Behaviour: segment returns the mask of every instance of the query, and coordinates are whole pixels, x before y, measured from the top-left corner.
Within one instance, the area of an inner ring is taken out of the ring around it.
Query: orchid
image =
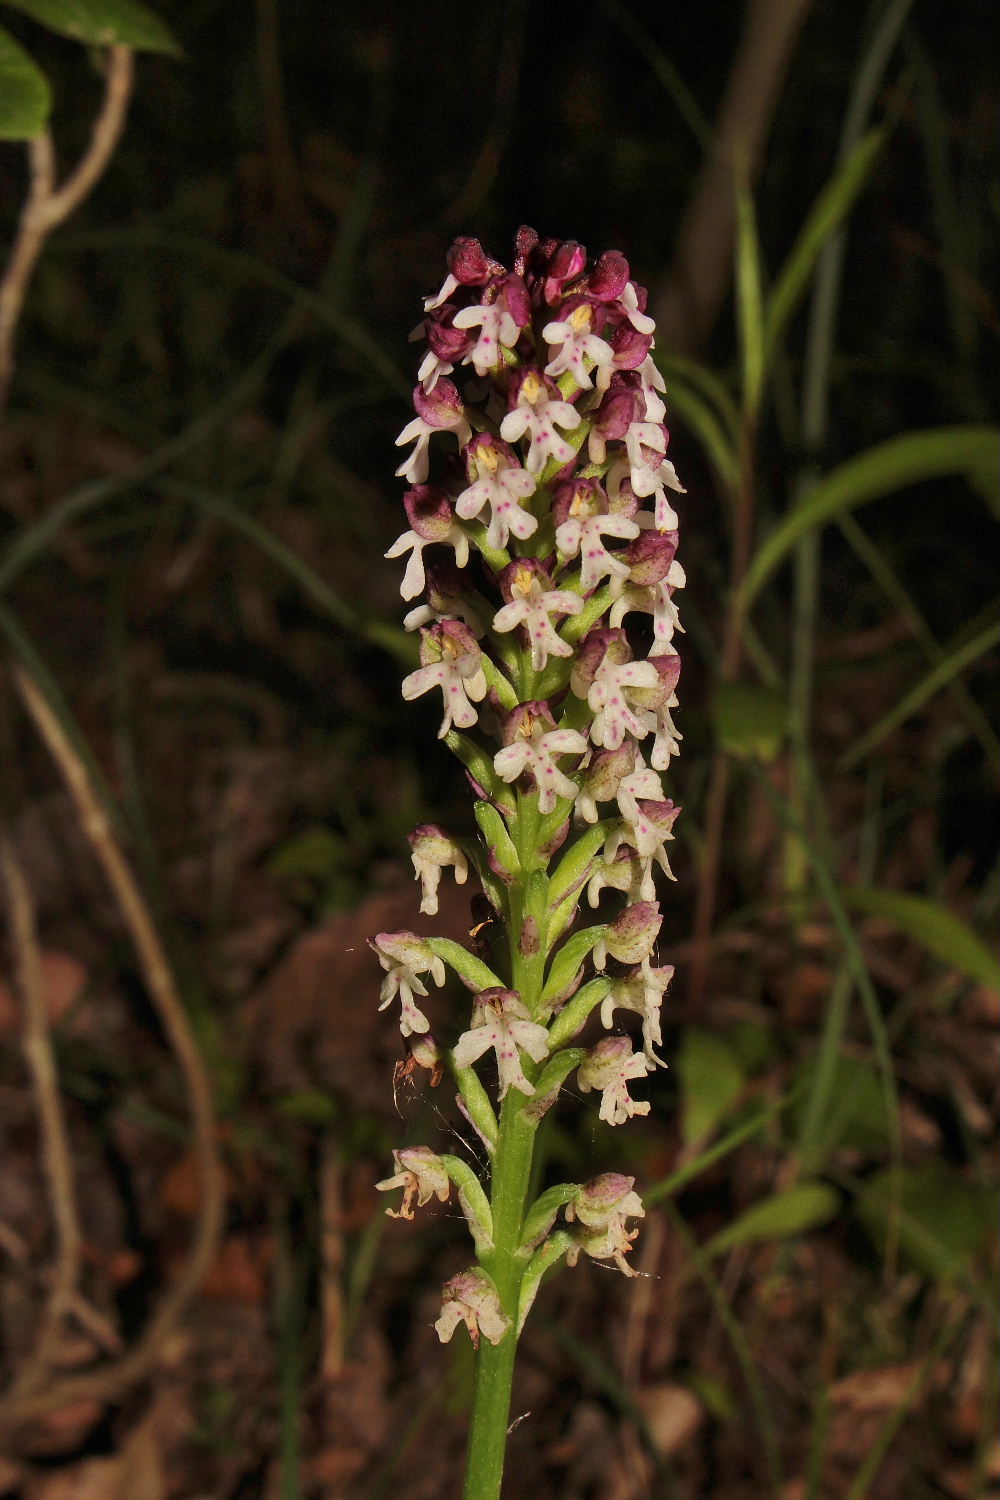
[[[381,1009],[398,1000],[405,1055],[396,1066],[397,1081],[428,1068],[433,1084],[450,1070],[459,1117],[478,1136],[477,1153],[489,1166],[488,1186],[467,1159],[439,1154],[425,1145],[400,1148],[378,1190],[403,1196],[391,1216],[405,1219],[456,1189],[478,1260],[446,1283],[436,1331],[445,1342],[463,1322],[477,1351],[478,1372],[464,1500],[498,1500],[516,1341],[547,1270],[585,1255],[633,1275],[628,1259],[644,1211],[632,1178],[605,1172],[584,1185],[558,1184],[530,1200],[535,1133],[574,1072],[579,1093],[598,1095],[596,1116],[617,1128],[653,1106],[629,1091],[662,1063],[662,1010],[673,969],[656,958],[662,920],[656,895],[678,811],[662,780],[680,741],[673,719],[678,677],[676,592],[684,586],[672,496],[684,492],[669,458],[663,379],[653,359],[655,326],[623,254],[607,250],[589,269],[584,247],[520,229],[509,268],[467,236],[453,243],[443,283],[426,301],[417,336],[426,340],[411,420],[397,441],[413,447],[398,470],[411,485],[404,498],[408,526],[385,555],[405,558],[406,629],[420,631],[420,662],[402,681],[407,701],[440,688],[444,706],[438,735],[457,756],[473,789],[479,838],[456,840],[435,824],[422,823],[409,838],[422,913],[435,915],[446,870],[462,885],[475,873],[483,892],[470,933],[476,950],[443,938],[384,932],[371,941],[383,969]],[[422,1008],[429,980],[442,987],[448,969],[472,1000],[463,1020],[431,1028]],[[613,1022],[641,1029],[641,1049],[625,1034],[607,1033]],[[580,905],[602,908],[578,928]]]

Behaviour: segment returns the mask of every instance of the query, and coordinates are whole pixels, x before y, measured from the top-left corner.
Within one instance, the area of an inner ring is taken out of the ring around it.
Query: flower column
[[[543,1274],[565,1256],[571,1266],[582,1252],[623,1269],[643,1210],[630,1178],[607,1172],[585,1184],[558,1184],[528,1204],[534,1136],[573,1071],[580,1091],[599,1090],[601,1117],[615,1126],[650,1108],[628,1091],[658,1063],[660,1003],[673,971],[652,962],[660,921],[652,870],[670,873],[666,850],[677,812],[661,782],[679,738],[671,717],[678,674],[674,591],[683,584],[671,492],[682,492],[671,462],[646,297],[619,252],[607,252],[589,269],[583,247],[520,230],[510,271],[466,237],[453,244],[442,289],[427,301],[420,330],[427,343],[411,420],[397,441],[415,445],[397,472],[412,484],[404,498],[409,527],[386,555],[408,557],[402,597],[422,601],[406,617],[407,629],[421,629],[420,667],[402,683],[407,700],[441,689],[444,711],[439,732],[469,774],[480,838],[461,846],[432,824],[410,837],[424,911],[434,914],[443,867],[465,880],[470,859],[503,932],[492,967],[453,941],[382,932],[371,941],[383,967],[382,1007],[399,998],[408,1063],[454,1073],[459,1108],[480,1136],[490,1160],[489,1193],[466,1162],[421,1146],[394,1153],[395,1174],[378,1186],[404,1189],[399,1215],[455,1189],[475,1244],[476,1262],[446,1285],[437,1331],[444,1342],[463,1321],[479,1353],[464,1500],[497,1500],[500,1490],[516,1341]],[[473,997],[468,1029],[440,1042],[431,1035],[426,977],[442,986],[449,967]],[[588,1021],[609,1031],[621,1010],[642,1016],[643,1046],[638,1052],[624,1033],[581,1038]],[[575,926],[583,891],[591,908],[607,900],[607,914],[593,926]],[[470,367],[460,389],[452,376]]]

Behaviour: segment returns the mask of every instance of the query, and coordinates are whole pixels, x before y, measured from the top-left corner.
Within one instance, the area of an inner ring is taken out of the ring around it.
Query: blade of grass
[[[861,996],[879,1068],[885,1101],[892,1159],[898,1162],[902,1156],[897,1092],[887,1032],[873,984],[862,954],[833,870],[833,864],[795,816],[787,801],[773,786],[764,771],[753,762],[747,762],[748,769],[756,779],[765,798],[778,818],[801,842],[810,862],[819,891],[828,908],[854,982]],[[822,818],[822,807],[814,770],[810,761],[807,765],[814,818]]]
[[[723,380],[711,369],[697,360],[657,349],[653,357],[668,386],[667,395],[669,401],[671,382],[678,380],[703,397],[715,414],[725,434],[729,446],[734,448],[738,445],[742,424],[739,409]]]
[[[617,26],[638,50],[669,96],[703,152],[707,152],[712,145],[713,133],[711,127],[694,96],[688,88],[680,71],[628,9],[609,0],[598,0],[598,8],[611,23]]]
[[[972,929],[939,902],[926,897],[891,890],[851,887],[843,891],[845,904],[863,913],[884,918],[892,922],[909,937],[923,946],[931,953],[978,983],[1000,989],[1000,963]]]
[[[407,401],[411,399],[413,385],[359,321],[336,308],[323,294],[304,287],[289,276],[243,252],[235,251],[201,238],[176,231],[137,227],[123,230],[95,231],[61,237],[58,243],[63,250],[122,248],[141,250],[155,249],[200,257],[212,261],[231,274],[267,287],[279,293],[290,302],[295,313],[308,312],[338,336],[343,343],[359,354],[384,381],[389,389]]]
[[[943,660],[945,652],[928,627],[923,616],[883,556],[852,515],[842,515],[836,523],[855,553],[868,569],[872,577],[893,604],[906,623],[932,665]],[[963,683],[953,679],[947,687],[991,765],[1000,775],[1000,742],[988,720]]]
[[[723,427],[710,406],[692,386],[685,384],[683,380],[674,378],[668,391],[670,412],[677,415],[699,440],[727,490],[733,488],[738,480],[738,460],[733,447]]]
[[[777,1430],[771,1417],[768,1401],[748,1339],[739,1321],[728,1304],[718,1279],[677,1209],[668,1203],[666,1209],[669,1218],[709,1296],[717,1315],[727,1334],[744,1377],[760,1433],[768,1481],[767,1494],[777,1496],[783,1492],[783,1478]]]
[[[766,365],[766,352],[764,332],[764,298],[756,215],[753,200],[744,178],[737,186],[736,292],[741,353],[743,410],[752,426],[755,422],[762,394]]]
[[[120,809],[111,793],[104,775],[59,686],[32,640],[24,630],[17,616],[5,606],[0,603],[0,631],[5,637],[14,655],[48,704],[77,757],[85,768],[92,788],[99,797],[105,812],[120,837],[123,830]]]
[[[0,560],[0,593],[7,591],[20,574],[44,553],[57,535],[74,520],[150,478],[195,448],[245,405],[258,389],[278,355],[293,336],[298,325],[297,313],[286,316],[252,364],[216,403],[127,472],[90,482],[62,497],[38,521],[22,528]]]
[[[172,499],[185,501],[218,518],[243,534],[295,580],[312,599],[346,630],[383,648],[409,669],[417,662],[417,649],[414,639],[400,628],[378,619],[363,617],[341,598],[302,557],[247,512],[223,497],[201,486],[170,478],[153,480],[153,487]]]
[[[855,1108],[860,1074],[853,1086],[834,1099],[838,1062],[846,1033],[853,988],[850,966],[842,960],[836,969],[831,1000],[825,1008],[816,1062],[799,1131],[796,1152],[798,1171],[807,1175],[816,1173],[827,1165],[831,1147],[837,1142]],[[872,882],[876,867],[881,828],[882,777],[877,768],[869,771],[866,779],[865,806],[857,857],[858,878],[865,883]]]
[[[933,1344],[913,1376],[902,1397],[889,1415],[873,1441],[843,1500],[867,1500],[877,1473],[896,1435],[949,1346],[957,1337],[964,1325],[964,1319],[959,1317],[943,1323]]]
[[[945,648],[942,657],[933,668],[880,719],[863,734],[839,759],[836,768],[839,772],[849,770],[886,739],[891,732],[912,715],[916,713],[932,698],[970,665],[1000,643],[1000,624],[991,624],[972,636]]]
[[[739,590],[739,605],[745,611],[802,536],[861,505],[916,483],[957,474],[978,480],[995,472],[997,455],[997,432],[994,428],[968,425],[932,429],[891,438],[844,463],[820,479],[803,504],[788,514],[757,551]]]
[[[847,218],[858,196],[866,184],[886,139],[886,130],[879,128],[872,131],[850,151],[831,180],[822,191],[809,213],[768,300],[764,320],[764,339],[767,356],[771,357],[808,286],[821,253]]]
[[[878,0],[870,13],[878,16],[870,42],[863,50],[842,125],[834,183],[844,190],[822,195],[800,238],[798,252],[793,252],[789,280],[775,298],[777,313],[773,332],[778,336],[780,320],[789,315],[797,292],[796,279],[805,269],[810,256],[816,255],[816,277],[807,326],[802,380],[800,445],[808,457],[794,485],[792,513],[798,513],[811,500],[820,478],[816,456],[822,451],[827,435],[831,372],[846,239],[846,213],[869,172],[878,143],[869,136],[870,154],[863,139],[877,93],[911,0],[892,0],[878,15]],[[820,589],[820,535],[812,529],[800,537],[795,548],[792,617],[792,655],[789,686],[790,725],[793,754],[789,791],[792,810],[806,822],[807,778],[803,763],[809,752],[812,720],[814,645]],[[806,860],[800,846],[790,837],[785,846],[786,885],[793,891],[805,885]]]
[[[688,1183],[717,1162],[723,1159],[755,1136],[768,1124],[792,1104],[797,1096],[797,1091],[792,1091],[735,1127],[713,1145],[703,1150],[668,1176],[642,1192],[643,1202],[646,1207],[653,1207],[675,1195]]]

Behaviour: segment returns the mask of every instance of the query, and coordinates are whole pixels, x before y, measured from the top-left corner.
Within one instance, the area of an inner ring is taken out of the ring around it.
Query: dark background
[[[751,169],[765,279],[773,281],[835,163],[848,98],[885,8],[840,0],[801,4],[769,86],[767,29],[787,13],[775,5],[308,4],[305,0],[189,0],[166,11],[184,59],[141,56],[125,138],[93,196],[45,249],[19,331],[17,371],[0,443],[0,528],[6,548],[31,540],[31,562],[5,590],[4,609],[44,662],[110,785],[130,857],[167,945],[211,1078],[227,1175],[224,1244],[179,1331],[126,1393],[12,1435],[0,1488],[11,1500],[437,1496],[457,1491],[469,1351],[439,1348],[430,1330],[439,1282],[461,1265],[460,1226],[449,1218],[387,1225],[372,1189],[395,1145],[447,1139],[456,1122],[446,1088],[391,1094],[398,1039],[375,1013],[378,973],[365,936],[416,922],[404,835],[430,817],[468,833],[470,805],[428,705],[400,701],[400,622],[399,569],[381,556],[405,524],[395,467],[418,355],[407,340],[455,233],[475,234],[505,262],[518,224],[626,254],[659,319],[658,350],[698,360],[737,393],[738,345],[731,275],[692,324],[679,251],[738,55],[764,124]],[[841,1500],[878,1442],[868,1500],[987,1500],[1000,1481],[988,1418],[996,1388],[989,1281],[995,1153],[995,1001],[957,957],[883,919],[854,923],[896,1071],[897,1105],[883,1105],[870,1018],[855,993],[840,1056],[836,1105],[808,1175],[836,1193],[837,1210],[798,1238],[783,1223],[706,1264],[691,1249],[803,1171],[801,1102],[648,1217],[635,1255],[651,1279],[631,1282],[582,1265],[543,1293],[522,1361],[510,1494],[635,1500]],[[874,97],[889,136],[849,220],[822,442],[807,453],[799,416],[806,317],[798,314],[771,373],[756,442],[756,546],[783,513],[807,462],[822,472],[913,429],[995,421],[997,188],[995,7],[915,2]],[[682,757],[670,774],[682,805],[662,955],[679,969],[666,1016],[668,1071],[651,1084],[654,1113],[634,1133],[602,1131],[581,1103],[551,1132],[550,1173],[627,1169],[649,1188],[695,1153],[678,1125],[693,1086],[684,1047],[703,1046],[718,1135],[795,1090],[807,1100],[844,949],[813,872],[788,894],[788,835],[776,810],[792,776],[784,741],[757,766],[735,759],[716,886],[715,941],[701,997],[690,994],[691,935],[717,721],[712,705],[728,598],[731,510],[693,427],[668,415],[683,499]],[[857,512],[884,572],[866,567],[835,525],[823,533],[810,748],[824,800],[812,823],[836,888],[864,885],[922,896],[986,934],[996,925],[996,802],[990,743],[948,692],[935,694],[852,770],[836,761],[928,672],[920,631],[951,647],[995,617],[996,497],[949,476],[888,495]],[[199,1190],[182,1086],[116,911],[56,776],[22,714],[8,730],[8,813],[32,888],[49,971],[52,1030],[84,1221],[86,1295],[126,1347],[138,1339],[198,1223]],[[0,1104],[10,1166],[0,1216],[26,1249],[4,1282],[18,1308],[3,1353],[12,1370],[24,1356],[52,1242],[14,996],[0,991]],[[84,49],[4,13],[55,85],[54,135],[64,169],[84,147],[101,83]],[[755,635],[787,692],[792,586],[783,568],[753,610]],[[876,1194],[895,1158],[918,1232],[886,1241]],[[9,241],[24,191],[23,150],[0,148],[0,211]],[[93,480],[112,481],[102,499],[41,542],[37,526]],[[733,259],[725,197],[690,255]],[[76,1328],[59,1355],[62,1372],[110,1357],[95,1334]],[[980,715],[996,697],[996,660],[979,658],[961,679]],[[470,925],[462,895],[442,915],[456,937]],[[888,568],[921,619],[884,586]],[[760,679],[751,642],[742,680]]]

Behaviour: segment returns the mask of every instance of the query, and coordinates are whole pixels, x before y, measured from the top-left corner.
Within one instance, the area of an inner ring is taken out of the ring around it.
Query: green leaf
[[[325,880],[334,873],[344,857],[344,840],[330,829],[320,825],[313,825],[284,841],[268,859],[268,870],[277,877],[293,880]]]
[[[180,56],[181,49],[161,19],[138,0],[3,0],[6,4],[24,13],[48,29],[89,45],[104,46],[120,43],[141,50]]]
[[[869,1062],[842,1052],[833,1057],[826,1100],[814,1130],[807,1130],[816,1089],[821,1086],[821,1056],[818,1052],[802,1060],[794,1076],[801,1091],[793,1113],[792,1128],[800,1138],[799,1147],[800,1161],[807,1171],[819,1169],[839,1150],[845,1148],[870,1156],[883,1157],[890,1137],[890,1125],[886,1101],[875,1066]]]
[[[788,733],[788,712],[784,697],[779,693],[760,686],[738,683],[718,682],[712,696],[712,708],[717,740],[722,749],[737,756],[754,757],[766,763],[774,760],[780,751]]]
[[[958,676],[968,666],[1000,642],[1000,625],[992,624],[947,650],[925,676],[874,725],[870,727],[838,761],[838,770],[847,770],[859,762],[897,727]]]
[[[796,1098],[794,1093],[779,1099],[742,1122],[711,1146],[684,1161],[683,1165],[650,1188],[644,1190],[642,1195],[645,1206],[651,1207],[672,1197],[691,1181],[717,1162],[722,1160],[762,1130]]]
[[[865,503],[916,483],[952,474],[963,474],[974,484],[981,482],[984,474],[996,475],[998,431],[990,427],[969,425],[933,429],[893,438],[848,461],[820,480],[803,503],[789,513],[759,549],[736,596],[741,608],[747,608],[764,584],[804,534]]]
[[[482,961],[459,944],[447,938],[431,937],[423,940],[435,955],[444,961],[475,994],[488,989],[504,987],[500,978]]]
[[[808,286],[818,259],[825,245],[844,222],[867,179],[886,138],[886,131],[881,128],[872,131],[862,140],[820,194],[806,220],[783,268],[766,307],[764,339],[768,353],[772,352]]]
[[[47,80],[29,56],[7,32],[0,27],[0,140],[26,140],[36,137],[45,129],[51,109],[51,93]]]
[[[838,1211],[840,1200],[836,1191],[827,1184],[807,1181],[798,1183],[751,1207],[709,1240],[701,1252],[706,1256],[715,1256],[740,1246],[764,1240],[792,1238],[829,1221]]]
[[[683,1034],[677,1059],[681,1096],[681,1137],[687,1146],[699,1145],[709,1137],[742,1093],[745,1078],[738,1059],[732,1048],[719,1035],[690,1026]]]
[[[971,1183],[961,1177],[956,1169],[941,1161],[932,1161],[916,1166],[887,1169],[865,1182],[856,1204],[857,1213],[877,1245],[884,1246],[890,1230],[897,1240],[901,1254],[913,1267],[932,1277],[950,1281],[967,1269],[970,1261],[992,1239],[997,1211],[996,1191],[991,1185]]]
[[[902,932],[959,972],[984,985],[1000,989],[1000,962],[967,924],[931,898],[889,890],[855,887],[843,891],[847,905],[868,915],[882,917],[894,923]]]
[[[746,413],[755,414],[759,405],[765,370],[765,351],[762,278],[755,212],[751,195],[745,186],[739,185],[737,196],[736,288],[740,339],[742,355],[743,403]]]
[[[607,926],[603,923],[574,933],[566,940],[552,959],[541,996],[541,1006],[552,1002],[563,994],[588,956],[596,945],[606,934]]]
[[[319,1090],[301,1089],[286,1094],[277,1101],[277,1110],[281,1116],[308,1125],[324,1125],[330,1123],[337,1115],[337,1105],[332,1096]]]

